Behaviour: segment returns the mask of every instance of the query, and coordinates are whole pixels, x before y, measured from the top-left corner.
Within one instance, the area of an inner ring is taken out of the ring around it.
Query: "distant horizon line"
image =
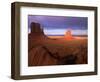
[[[49,35],[45,34],[45,35],[50,36],[65,36],[63,34],[59,35],[61,34],[57,35]],[[72,36],[89,36],[87,35],[73,35],[72,33]]]

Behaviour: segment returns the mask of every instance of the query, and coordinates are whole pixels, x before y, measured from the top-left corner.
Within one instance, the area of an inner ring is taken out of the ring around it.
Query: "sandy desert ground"
[[[28,46],[29,44],[28,51],[28,65],[31,66],[38,66],[53,65],[70,65],[74,64],[72,65],[79,64],[85,64],[89,63],[87,61],[87,37],[82,37],[76,36],[72,39],[67,39],[63,36],[50,36],[46,37],[42,36],[43,37],[37,37],[35,35],[33,39],[29,39]]]

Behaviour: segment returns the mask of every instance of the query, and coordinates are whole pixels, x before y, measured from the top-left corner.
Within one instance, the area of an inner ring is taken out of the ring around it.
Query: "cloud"
[[[70,28],[75,29],[79,29],[86,30],[87,28],[88,23],[87,25],[88,21],[88,18],[86,17],[76,17],[62,16],[49,16],[35,15],[29,15],[28,18],[28,28],[30,28],[30,26],[31,22],[35,22],[40,23],[43,28],[46,29],[62,29],[60,28],[65,29]]]

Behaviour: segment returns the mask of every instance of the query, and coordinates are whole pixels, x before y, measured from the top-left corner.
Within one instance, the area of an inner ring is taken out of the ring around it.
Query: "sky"
[[[40,24],[43,29],[44,29],[44,33],[47,35],[64,35],[66,31],[70,29],[71,31],[72,29],[72,34],[75,35],[87,35],[88,23],[88,18],[86,17],[76,17],[62,16],[49,16],[43,15],[45,16],[41,15],[28,15],[28,29],[30,33],[30,26],[31,22],[41,23]]]

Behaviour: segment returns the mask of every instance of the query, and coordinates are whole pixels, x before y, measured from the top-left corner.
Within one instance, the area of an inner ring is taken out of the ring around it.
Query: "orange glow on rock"
[[[65,38],[68,40],[74,39],[74,36],[73,38],[71,30],[68,30],[65,34]]]

